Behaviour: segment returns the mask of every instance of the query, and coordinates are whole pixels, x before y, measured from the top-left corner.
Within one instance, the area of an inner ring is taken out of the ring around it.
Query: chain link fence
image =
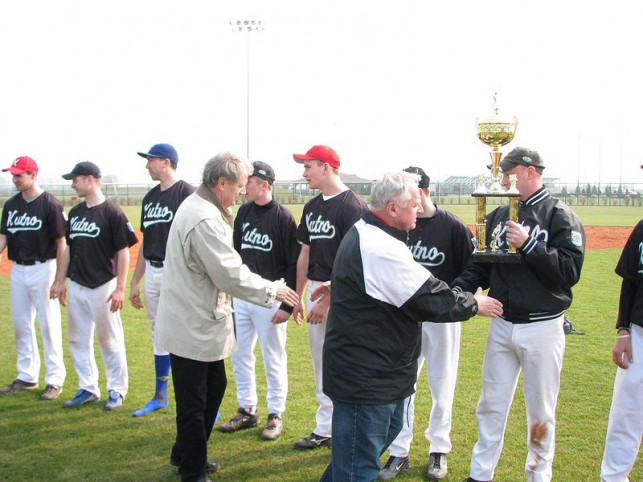
[[[545,183],[552,193],[570,206],[612,206],[639,207],[643,206],[643,183],[613,184],[602,185],[590,183],[582,185],[573,185],[561,183]],[[470,196],[474,188],[474,183],[433,182],[431,186],[432,196],[435,202],[441,205],[474,205],[476,201]],[[140,205],[145,194],[154,187],[156,183],[142,184],[103,183],[103,191],[114,203],[125,206],[133,206]],[[295,181],[291,182],[276,182],[273,188],[274,198],[282,204],[303,204],[320,192],[315,190],[310,190],[305,182]],[[81,201],[69,184],[42,184],[43,188],[58,198],[66,206],[71,206]],[[367,202],[370,196],[371,183],[349,184],[347,185]],[[16,192],[12,184],[0,185],[0,206]],[[489,198],[487,202],[491,204],[503,204],[507,202],[505,198]]]

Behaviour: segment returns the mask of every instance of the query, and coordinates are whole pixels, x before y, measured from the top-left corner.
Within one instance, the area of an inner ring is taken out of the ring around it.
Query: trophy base
[[[498,250],[500,251],[491,251],[488,247],[485,251],[479,252],[474,252],[473,257],[473,261],[477,263],[491,263],[514,264],[522,262],[522,258],[519,253],[509,253],[506,251]]]

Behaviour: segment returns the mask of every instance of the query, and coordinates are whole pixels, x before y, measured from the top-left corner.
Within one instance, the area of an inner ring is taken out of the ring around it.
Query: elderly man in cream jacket
[[[156,346],[170,353],[177,414],[177,437],[171,453],[170,464],[178,466],[182,481],[208,481],[206,473],[219,469],[217,463],[207,459],[207,444],[227,383],[224,360],[236,350],[231,301],[233,296],[268,308],[277,300],[292,306],[299,302],[297,294],[282,282],[268,281],[250,271],[233,247],[233,216],[230,209],[242,195],[251,169],[248,163],[229,153],[221,153],[206,163],[203,173],[203,183],[179,208],[169,234],[155,334]]]

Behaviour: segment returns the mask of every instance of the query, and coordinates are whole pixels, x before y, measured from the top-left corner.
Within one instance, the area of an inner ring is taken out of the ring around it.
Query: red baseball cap
[[[15,159],[12,164],[9,168],[2,169],[3,172],[9,172],[13,174],[21,174],[27,172],[38,173],[38,166],[36,162],[31,158],[27,156],[23,156]]]
[[[296,162],[301,163],[311,160],[317,160],[328,164],[332,167],[338,169],[340,166],[340,159],[337,153],[330,147],[323,145],[315,145],[306,152],[306,154],[293,154],[293,157]]]

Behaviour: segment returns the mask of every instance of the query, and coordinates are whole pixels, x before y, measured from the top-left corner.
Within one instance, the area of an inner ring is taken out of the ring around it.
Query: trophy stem
[[[501,159],[503,154],[499,151],[497,147],[494,147],[492,152],[490,154],[492,162],[492,184],[489,190],[490,193],[497,193],[502,192],[502,188],[500,182],[500,177],[499,168]]]
[[[486,248],[486,197],[483,196],[475,197],[476,201],[476,224],[475,222],[476,230],[476,252],[485,252]]]
[[[518,202],[519,198],[517,196],[513,196],[509,198],[509,220],[518,223]],[[508,252],[513,254],[517,253],[517,249],[514,245],[509,245]],[[512,179],[512,187],[516,188],[515,187],[515,179]],[[511,175],[514,176],[516,175]]]

